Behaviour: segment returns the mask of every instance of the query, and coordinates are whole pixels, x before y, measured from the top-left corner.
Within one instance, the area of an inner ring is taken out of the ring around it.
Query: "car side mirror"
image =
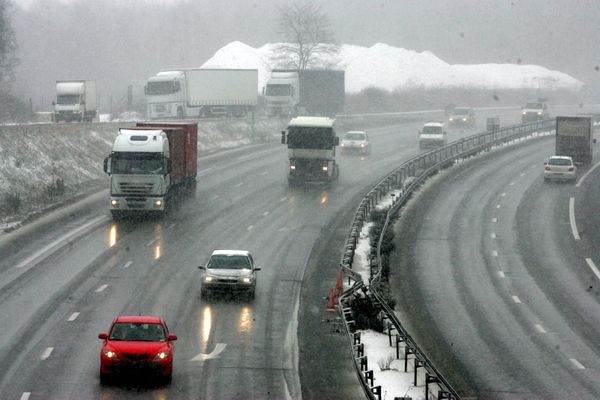
[[[594,145],[596,142],[596,138],[594,138],[593,141]]]
[[[110,174],[110,172],[108,167],[109,159],[111,158],[107,157],[104,160],[103,165],[103,169],[105,173]]]
[[[259,271],[263,268],[257,267],[256,267],[255,266],[254,271]]]
[[[286,137],[285,133],[287,132],[283,131],[281,133],[281,144],[286,144]]]
[[[201,265],[197,267],[199,268],[197,269],[201,269],[204,270],[207,268],[205,266]]]
[[[168,339],[169,341],[173,341],[177,340],[177,335],[173,334],[169,334]]]
[[[104,340],[108,339],[108,337],[107,333],[99,333],[98,336],[98,338]]]
[[[334,139],[334,146],[338,146],[340,142],[339,137],[335,136]]]

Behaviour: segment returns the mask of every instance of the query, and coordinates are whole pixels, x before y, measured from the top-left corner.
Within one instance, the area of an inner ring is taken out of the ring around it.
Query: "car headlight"
[[[297,169],[296,168],[296,166],[294,165],[290,165],[290,169],[293,170]]]
[[[115,199],[112,199],[111,202],[111,206],[114,208],[118,208],[119,206],[119,201]]]
[[[159,208],[162,207],[163,203],[163,201],[159,199],[160,200],[155,200],[154,202],[154,206],[155,208]]]
[[[115,359],[119,359],[118,358],[117,354],[113,351],[112,350],[104,349],[103,351],[103,355],[107,358],[115,360]]]
[[[528,113],[525,111],[523,111],[522,114],[525,115]]]
[[[346,144],[345,143],[341,143],[341,145],[343,148]]]
[[[322,167],[322,171],[326,172],[328,171],[328,167],[327,165],[323,165]]]
[[[213,282],[214,278],[211,276],[205,276],[204,279],[205,282]]]
[[[465,118],[463,118],[463,121],[467,121],[467,119]]]
[[[365,147],[365,144],[363,144],[359,145],[363,148]]]
[[[243,279],[242,277],[242,282],[248,284],[252,283],[252,278],[250,277],[244,277]]]
[[[169,354],[169,352],[168,350],[164,350],[156,354],[156,355],[154,358],[155,361],[158,361],[163,360],[167,358]]]
[[[453,121],[454,120],[451,116],[449,119],[449,121]]]
[[[537,114],[541,116],[542,114],[542,113],[540,110]]]

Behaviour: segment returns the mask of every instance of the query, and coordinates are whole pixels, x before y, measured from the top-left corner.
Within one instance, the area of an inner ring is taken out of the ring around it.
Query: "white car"
[[[368,134],[363,131],[350,131],[346,132],[342,138],[340,145],[342,154],[354,152],[359,154],[366,155],[370,154],[371,150],[371,145]]]
[[[447,144],[447,134],[443,124],[439,122],[427,122],[423,127],[418,133],[419,135],[419,150],[427,149],[431,148],[442,147]]]
[[[565,180],[575,182],[577,178],[577,168],[573,162],[572,157],[568,156],[551,156],[544,164],[544,181],[555,180]]]
[[[204,272],[201,279],[201,297],[206,298],[208,293],[219,292],[224,292],[243,293],[247,294],[250,298],[254,298],[257,278],[256,272],[261,270],[254,265],[253,258],[249,252],[244,250],[214,250],[206,266],[199,266]]]

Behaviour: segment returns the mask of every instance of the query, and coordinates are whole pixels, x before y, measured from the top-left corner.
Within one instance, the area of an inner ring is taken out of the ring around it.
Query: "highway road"
[[[392,260],[392,285],[399,301],[398,314],[409,331],[443,374],[465,398],[505,399],[600,398],[600,338],[600,274],[596,266],[600,264],[598,218],[598,173],[590,173],[581,184],[543,183],[543,160],[554,153],[553,137],[532,140],[523,146],[503,149],[463,163],[436,176],[409,204],[396,227],[398,250]]]
[[[71,208],[59,210],[50,224],[41,220],[0,242],[0,309],[2,313],[0,343],[0,397],[8,399],[101,399],[142,398],[146,399],[315,398],[364,398],[352,369],[344,338],[330,333],[322,318],[323,297],[334,281],[343,241],[360,198],[379,178],[417,152],[417,133],[423,121],[369,130],[373,143],[373,153],[370,157],[340,156],[340,181],[331,187],[288,188],[286,179],[287,163],[285,146],[273,144],[247,147],[200,157],[197,192],[163,220],[113,223],[105,207],[107,194],[103,192]],[[152,314],[164,317],[172,332],[177,334],[173,383],[162,386],[125,383],[101,387],[98,377],[100,340],[96,336],[107,329],[113,317],[120,314]],[[199,294],[199,266],[218,248],[239,248],[251,251],[260,270],[256,298],[253,302],[227,297],[202,301]],[[518,110],[504,110],[501,121],[518,120]],[[473,133],[478,129],[451,131],[449,140]],[[485,123],[485,113],[480,113],[479,128]]]

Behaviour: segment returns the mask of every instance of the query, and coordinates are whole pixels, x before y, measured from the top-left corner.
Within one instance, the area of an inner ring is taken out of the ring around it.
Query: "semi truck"
[[[149,119],[165,119],[172,118],[177,119],[211,117],[242,117],[254,112],[258,101],[258,69],[205,69],[193,68],[169,71],[163,71],[148,79],[145,88],[145,93],[147,105],[147,115]]]
[[[182,189],[195,190],[197,167],[197,123],[138,122],[135,127],[121,128],[114,142],[111,153],[104,161],[104,170],[110,177],[110,212],[115,220],[131,214],[149,213],[161,215],[174,203],[177,194],[185,194]]]
[[[77,121],[81,122],[85,121],[90,122],[96,117],[97,111],[97,105],[96,82],[93,80],[60,80],[56,82],[56,99],[53,103],[54,109],[54,118],[55,122],[66,121]]]
[[[312,117],[302,116],[291,119],[287,127],[287,131],[282,131],[281,143],[287,144],[289,161],[288,174],[288,182],[290,186],[305,183],[331,183],[339,177],[339,168],[335,160],[336,148],[339,144],[339,139],[336,135],[335,128],[335,120],[327,117]]]
[[[345,90],[345,72],[338,70],[273,70],[263,90],[265,105],[265,111],[268,116],[287,116],[308,115],[333,117],[344,110]]]
[[[589,116],[556,116],[556,131],[555,154],[559,156],[570,156],[576,164],[587,164],[591,163],[593,154],[593,144],[595,140],[593,137],[592,118]]]

